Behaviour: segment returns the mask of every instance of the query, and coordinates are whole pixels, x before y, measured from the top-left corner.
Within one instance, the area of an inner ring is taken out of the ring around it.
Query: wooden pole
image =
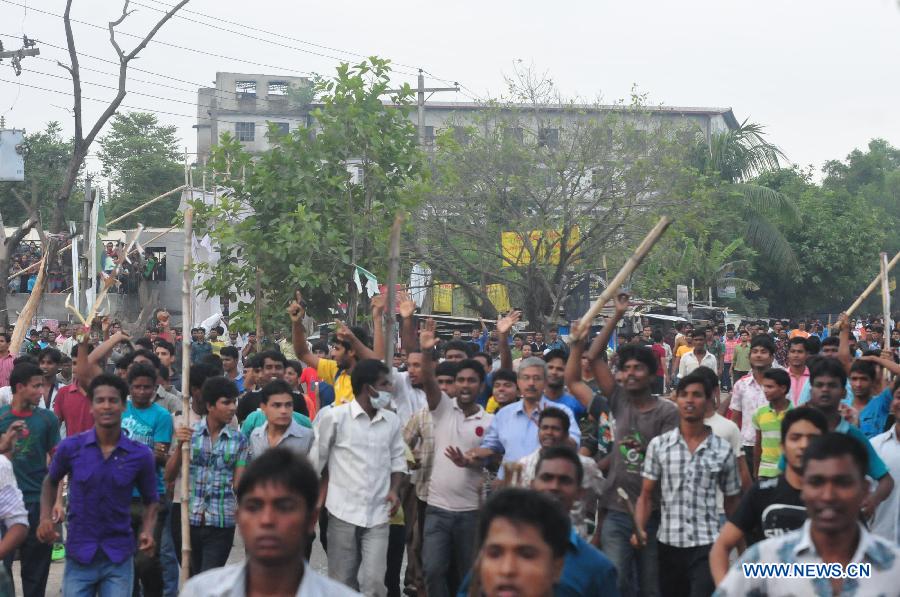
[[[856,300],[850,306],[846,311],[847,316],[850,317],[856,310],[876,288],[882,277],[880,272],[876,277]],[[885,274],[889,272],[900,260],[900,251],[887,263]]]
[[[400,212],[396,217],[390,233],[389,256],[389,267],[387,289],[387,298],[386,309],[387,317],[385,325],[385,363],[389,369],[393,366],[394,341],[395,337],[394,331],[396,318],[394,312],[396,300],[396,288],[399,266],[399,256],[400,234],[404,215]],[[382,325],[382,322],[373,322],[373,325]]]
[[[883,329],[882,346],[885,350],[890,348],[891,327],[890,306],[890,294],[888,272],[888,258],[886,252],[880,252],[880,270],[883,317]],[[883,368],[883,376],[886,381],[889,379],[890,373],[887,368]]]
[[[189,205],[184,211],[182,301],[182,420],[189,425],[191,412],[190,373],[191,358],[190,351],[191,330],[193,326],[192,309],[192,283],[193,279],[192,264],[193,209]],[[180,580],[180,588],[183,588],[190,575],[191,546],[190,533],[190,442],[184,442],[181,447],[181,518],[180,522],[182,546]],[[185,148],[185,183],[183,187],[190,198],[193,198],[189,171],[187,150]]]
[[[593,320],[600,312],[606,303],[616,296],[620,287],[637,268],[671,223],[671,219],[667,216],[663,216],[656,225],[648,233],[641,243],[612,280],[610,280],[607,286],[580,321],[582,334],[586,334]],[[580,336],[571,339],[579,340]]]
[[[261,350],[261,344],[263,339],[262,320],[262,300],[261,277],[261,271],[258,265],[256,271],[255,302],[255,325],[257,340],[257,350]]]

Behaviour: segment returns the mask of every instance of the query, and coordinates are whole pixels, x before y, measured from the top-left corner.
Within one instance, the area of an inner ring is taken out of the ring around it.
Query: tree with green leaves
[[[208,180],[233,191],[205,206],[196,201],[195,229],[200,236],[208,234],[222,256],[216,264],[201,264],[197,267],[210,277],[201,291],[240,301],[234,320],[241,329],[253,329],[256,301],[262,301],[265,322],[282,326],[285,306],[296,288],[302,290],[310,313],[320,319],[333,317],[339,302],[349,303],[349,320],[354,321],[358,296],[352,280],[355,263],[382,276],[385,272],[388,233],[395,214],[415,209],[427,171],[417,143],[416,130],[408,118],[412,94],[408,84],[397,94],[389,93],[390,63],[374,57],[355,65],[341,64],[333,77],[319,80],[316,85],[318,107],[313,111],[314,129],[301,127],[283,136],[270,126],[273,148],[251,157],[231,135],[224,133],[210,155]],[[258,275],[261,293],[256,293]],[[393,104],[383,103],[388,96]]]
[[[113,218],[129,211],[151,199],[183,184],[183,159],[178,150],[179,140],[176,133],[177,127],[170,125],[162,125],[155,114],[142,112],[119,112],[112,118],[109,131],[99,139],[100,150],[98,154],[103,166],[103,175],[109,178],[112,184],[112,195],[107,206],[107,217]],[[181,197],[173,196],[155,203],[135,215],[123,220],[122,226],[133,227],[139,222],[148,227],[168,227],[171,223]]]
[[[488,285],[505,285],[512,305],[522,308],[533,329],[542,329],[558,321],[562,303],[584,273],[599,271],[605,254],[613,266],[624,261],[628,252],[655,222],[660,214],[681,209],[696,177],[682,148],[691,146],[693,129],[663,126],[646,111],[639,98],[617,110],[580,105],[560,97],[548,79],[523,70],[510,83],[510,98],[489,102],[471,120],[454,125],[439,134],[435,153],[433,190],[416,219],[415,255],[430,266],[437,282],[452,283],[463,290],[469,307],[488,319],[498,315],[488,295]]]
[[[741,235],[749,246],[766,257],[795,272],[798,266],[796,254],[780,229],[779,222],[798,221],[798,210],[789,197],[759,182],[759,176],[780,169],[784,155],[778,147],[766,139],[763,126],[746,120],[736,129],[714,133],[707,139],[705,135],[698,135],[695,145],[694,161],[699,170],[708,176],[713,185],[716,210],[719,216],[727,215],[729,221],[739,227],[736,232]]]

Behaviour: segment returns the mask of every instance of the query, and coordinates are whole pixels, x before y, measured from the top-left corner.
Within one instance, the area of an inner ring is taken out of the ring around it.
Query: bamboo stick
[[[39,268],[37,278],[30,295],[25,304],[16,321],[9,347],[9,353],[15,355],[19,353],[20,348],[31,325],[31,321],[37,311],[37,308],[42,298],[45,281],[46,268],[45,266],[47,258],[45,253],[43,258],[38,262]]]
[[[885,350],[890,348],[891,327],[890,306],[890,294],[888,274],[888,258],[886,252],[880,252],[880,270],[883,318],[883,325],[882,346]],[[885,381],[889,380],[890,372],[887,368],[883,368],[883,376]]]
[[[184,265],[182,289],[182,419],[188,425],[191,410],[190,403],[190,366],[191,288],[192,278],[191,267],[192,263],[191,246],[193,223],[193,210],[189,206],[184,213]],[[190,567],[191,550],[189,516],[190,477],[190,442],[184,442],[181,447],[182,452],[181,479],[181,532],[182,544],[180,586],[183,587],[188,578]]]
[[[398,213],[391,229],[389,247],[389,265],[386,310],[387,317],[386,321],[375,321],[372,325],[385,325],[385,350],[384,361],[389,369],[393,367],[393,361],[396,318],[394,312],[396,301],[396,287],[399,267],[400,237],[401,228],[404,217],[402,213]]]
[[[656,225],[648,233],[634,252],[581,319],[580,324],[581,332],[576,338],[574,334],[569,335],[572,340],[579,340],[583,334],[587,334],[593,319],[597,316],[608,301],[615,297],[620,287],[637,268],[671,223],[671,219],[667,216],[663,216]]]
[[[883,276],[880,272],[863,292],[846,311],[848,319],[856,310],[869,296],[875,289]],[[887,274],[900,260],[900,251],[887,264],[885,274]]]

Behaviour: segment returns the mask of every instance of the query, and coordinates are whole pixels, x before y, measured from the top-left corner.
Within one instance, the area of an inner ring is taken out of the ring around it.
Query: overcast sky
[[[416,2],[406,0],[383,3],[342,0],[323,2],[290,2],[283,0],[192,0],[185,8],[214,17],[219,26],[242,32],[243,36],[215,30],[197,23],[210,20],[188,12],[166,25],[156,39],[226,56],[222,59],[151,43],[134,66],[188,82],[178,82],[135,71],[132,76],[152,83],[129,81],[128,90],[165,97],[159,100],[130,93],[124,104],[188,116],[159,114],[162,121],[178,125],[184,144],[193,152],[196,142],[193,130],[197,85],[210,85],[217,70],[273,74],[330,73],[338,61],[244,37],[249,35],[352,60],[357,57],[243,29],[223,21],[233,21],[339,50],[387,57],[408,67],[421,67],[440,77],[459,81],[475,96],[497,95],[504,90],[503,75],[511,72],[514,61],[521,60],[549,73],[563,94],[612,101],[629,96],[634,85],[653,102],[667,105],[732,107],[737,118],[761,123],[794,164],[820,167],[828,159],[839,159],[878,136],[900,147],[900,5],[897,0],[822,0],[686,1],[643,0],[639,2],[595,0]],[[71,82],[35,73],[66,74],[49,60],[26,59],[22,76],[15,78],[7,60],[0,68],[0,113],[5,114],[8,125],[33,131],[49,120],[60,120],[71,132]],[[27,0],[28,13],[20,6],[25,0],[0,0],[0,34],[26,35],[57,46],[66,46],[61,18],[38,13],[37,9],[62,14],[64,0]],[[104,26],[121,9],[114,0],[74,0],[73,17]],[[76,43],[83,53],[115,59],[105,31],[75,24]],[[144,33],[159,13],[133,4],[137,11],[119,29],[124,32]],[[113,75],[84,71],[84,81],[115,85]],[[114,91],[85,84],[84,96],[109,99]],[[116,66],[83,57],[81,66],[111,73]],[[65,52],[42,45],[41,57],[65,60]],[[444,93],[441,100],[470,101],[463,93]],[[19,47],[17,40],[0,36],[7,49]],[[91,116],[97,115],[100,103],[85,102]],[[25,84],[68,92],[61,94],[27,88]],[[139,4],[161,6],[159,0],[133,0]],[[136,40],[121,37],[123,48],[129,49]],[[414,81],[414,77],[398,75],[398,80]],[[447,85],[428,79],[430,85]]]

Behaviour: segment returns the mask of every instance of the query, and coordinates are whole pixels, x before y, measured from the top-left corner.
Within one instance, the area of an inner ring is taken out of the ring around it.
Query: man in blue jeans
[[[145,505],[137,546],[140,551],[151,554],[155,548],[153,529],[157,519],[158,493],[153,452],[145,446],[127,438],[122,431],[121,422],[126,406],[128,387],[119,377],[102,373],[91,382],[88,391],[95,424],[92,430],[67,438],[60,443],[42,485],[40,519],[37,535],[41,541],[52,544],[60,538],[55,526],[60,522],[61,509],[57,499],[61,479],[69,475],[69,491],[68,532],[66,549],[67,557],[63,581],[63,597],[89,594],[104,597],[115,597],[131,594],[133,586],[135,544],[130,513],[132,491],[137,488]]]
[[[617,383],[606,362],[599,356],[605,351],[612,332],[628,308],[629,302],[627,295],[620,295],[615,301],[615,313],[595,338],[587,355],[601,394],[609,397],[611,417],[615,419],[615,434],[611,454],[599,464],[607,473],[607,489],[601,498],[600,507],[606,511],[600,534],[602,550],[617,568],[619,591],[623,596],[640,595],[644,597],[658,595],[658,554],[656,536],[660,518],[658,495],[653,501],[645,530],[647,541],[643,549],[635,549],[630,542],[634,524],[627,505],[618,492],[623,489],[632,505],[639,496],[642,483],[641,472],[647,448],[652,439],[676,427],[679,419],[677,407],[669,400],[651,395],[651,386],[659,362],[649,347],[627,343],[618,350],[619,374],[623,383]],[[571,359],[580,360],[587,331],[574,324],[570,337]]]

